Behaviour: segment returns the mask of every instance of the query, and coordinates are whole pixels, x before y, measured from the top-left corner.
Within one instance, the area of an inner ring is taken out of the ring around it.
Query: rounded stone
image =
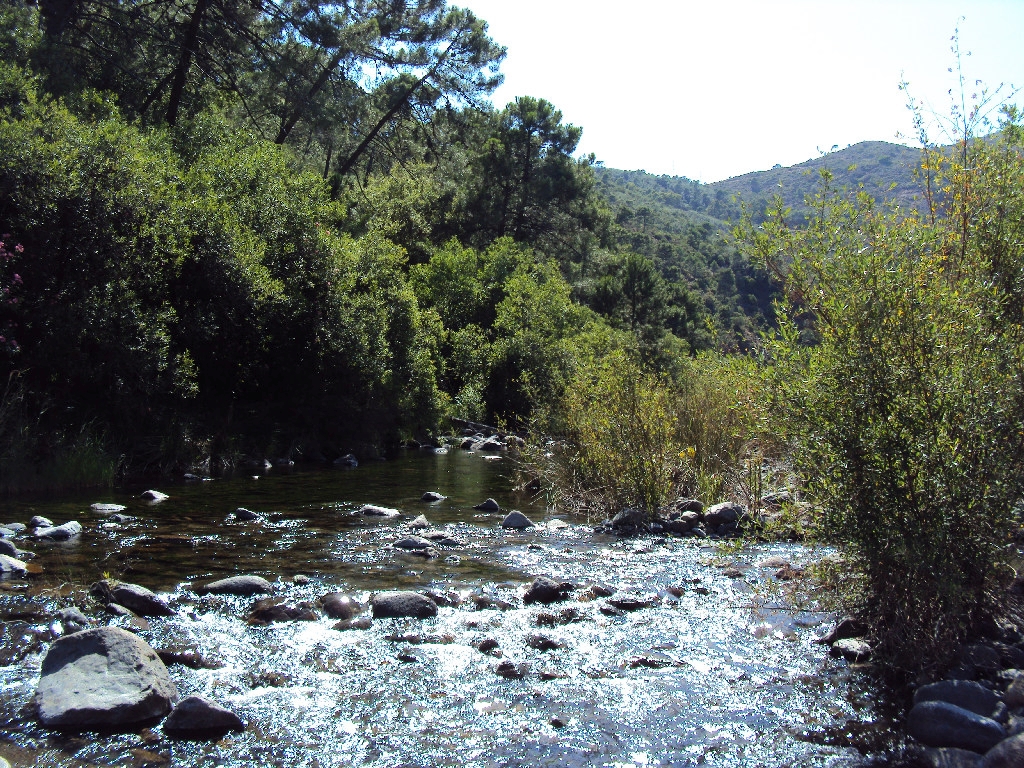
[[[320,600],[325,614],[331,618],[345,620],[351,619],[364,611],[364,606],[347,594],[340,592],[334,592],[326,595]]]
[[[58,639],[50,647],[42,663],[40,679],[35,699],[40,720],[46,727],[116,727],[162,717],[169,712],[177,692],[164,664],[153,649],[138,636],[117,627],[108,626],[84,630]]]
[[[225,594],[243,596],[250,596],[256,594],[267,594],[273,592],[273,585],[262,577],[254,575],[240,575],[219,580],[206,585],[198,590],[202,594]]]
[[[1002,741],[987,752],[980,764],[980,768],[1019,768],[1024,765],[1024,734],[1018,734]]]
[[[436,616],[438,611],[437,605],[429,598],[416,592],[407,591],[381,592],[373,596],[371,602],[372,618],[389,618],[406,617],[423,619]]]
[[[525,514],[517,510],[514,510],[506,516],[500,525],[505,528],[522,530],[536,526]]]
[[[222,706],[200,696],[189,696],[175,706],[163,724],[163,730],[170,735],[203,737],[216,735],[228,731],[241,731],[245,729],[245,725],[235,713]]]
[[[928,746],[957,748],[982,753],[987,751],[1003,740],[1006,734],[1003,728],[995,721],[944,701],[923,701],[914,705],[907,716],[907,729],[911,736]]]

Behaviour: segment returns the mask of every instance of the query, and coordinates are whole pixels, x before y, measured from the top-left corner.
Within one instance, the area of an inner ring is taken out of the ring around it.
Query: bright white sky
[[[503,66],[506,82],[492,98],[498,108],[524,94],[547,99],[563,112],[563,121],[584,128],[579,151],[594,154],[609,167],[677,175],[710,182],[757,170],[802,162],[830,149],[869,140],[916,142],[900,81],[906,79],[915,98],[926,101],[937,112],[948,114],[955,62],[950,39],[959,24],[963,65],[970,89],[978,78],[988,85],[1024,86],[1024,0],[615,0],[450,0],[450,4],[466,7],[489,23],[490,36],[509,50]],[[1015,101],[1024,108],[1024,92]]]

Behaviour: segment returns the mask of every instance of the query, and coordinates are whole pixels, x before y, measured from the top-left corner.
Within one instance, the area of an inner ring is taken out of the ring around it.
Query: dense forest
[[[502,47],[489,37],[486,22],[441,0],[359,0],[352,3],[112,0],[18,0],[0,8],[0,211],[4,300],[1,321],[4,394],[0,409],[4,487],[78,483],[123,470],[179,470],[208,459],[214,469],[244,454],[326,458],[346,452],[378,453],[405,437],[429,437],[449,415],[520,426],[560,394],[575,367],[615,349],[631,349],[654,368],[670,372],[680,359],[701,349],[743,347],[770,318],[768,283],[727,242],[722,221],[658,221],[617,201],[594,157],[574,156],[581,132],[544,98],[524,96],[498,108],[487,99],[501,80]]]

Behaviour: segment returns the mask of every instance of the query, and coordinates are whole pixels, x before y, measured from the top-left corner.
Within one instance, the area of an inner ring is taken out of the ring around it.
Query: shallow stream
[[[707,540],[650,537],[622,539],[594,533],[592,525],[507,496],[506,461],[453,449],[450,453],[415,451],[350,470],[281,471],[158,488],[171,496],[160,504],[141,501],[143,487],[44,502],[13,502],[0,507],[0,522],[25,522],[39,514],[58,524],[77,519],[86,530],[70,543],[45,543],[19,538],[18,547],[36,551],[40,575],[0,583],[0,753],[15,766],[496,766],[863,766],[884,761],[895,732],[884,696],[865,671],[833,658],[813,640],[827,630],[835,616],[793,606],[774,577],[780,559],[797,566],[822,555],[791,544],[728,551]],[[168,667],[181,695],[201,694],[233,709],[248,727],[213,743],[172,740],[157,727],[122,734],[63,734],[41,729],[28,708],[58,609],[75,603],[94,616],[82,589],[105,575],[150,588],[167,599],[178,613],[134,626],[155,649],[190,653],[217,668]],[[255,626],[244,621],[255,599],[196,594],[192,587],[240,573],[256,573],[276,582],[276,596],[293,605],[341,590],[366,601],[377,590],[431,590],[442,604],[436,619],[376,619],[370,629],[337,631],[328,617]],[[420,514],[455,541],[430,559],[392,548]],[[578,586],[565,603],[523,606],[522,591],[538,575]],[[487,497],[524,512],[539,525],[522,533],[501,529],[502,513],[481,513],[472,508]],[[129,520],[117,523],[89,508],[94,501],[124,504]],[[398,508],[402,518],[376,519],[356,514],[367,503]],[[616,610],[600,594],[635,597],[633,610]],[[511,661],[524,677],[512,680],[495,673],[501,661]],[[259,513],[256,522],[235,522],[230,514],[239,506]],[[430,505],[419,500],[424,491],[438,491],[449,498]],[[498,646],[486,654],[476,648],[486,638]]]

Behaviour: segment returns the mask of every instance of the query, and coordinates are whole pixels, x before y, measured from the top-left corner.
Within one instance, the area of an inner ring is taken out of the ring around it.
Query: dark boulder
[[[82,525],[76,521],[70,521],[58,526],[42,527],[35,530],[34,535],[36,538],[54,541],[66,541],[78,536],[82,533]]]
[[[839,640],[851,638],[860,637],[867,633],[867,626],[862,622],[852,618],[846,617],[837,622],[836,626],[826,635],[816,640],[817,643],[830,645]],[[784,562],[780,564],[783,567],[789,564]]]
[[[991,717],[996,710],[1000,702],[1000,698],[995,692],[981,684],[973,681],[959,680],[944,680],[917,688],[913,698],[914,704],[929,701],[944,701],[984,717]]]
[[[144,616],[168,616],[175,615],[174,611],[160,598],[148,589],[139,585],[119,582],[105,579],[93,584],[89,593],[105,604],[112,603],[125,607],[137,615]]]
[[[1024,764],[1024,734],[1019,734],[1004,740],[987,752],[979,768],[1021,768]]]
[[[373,618],[387,618],[406,617],[422,619],[429,618],[437,615],[438,609],[436,604],[429,598],[416,592],[406,591],[396,591],[375,594],[370,602]]]
[[[301,603],[297,605],[291,605],[273,598],[266,598],[256,602],[250,610],[246,620],[249,624],[262,626],[275,622],[298,621],[314,621],[318,618],[312,607],[307,603]]]
[[[572,589],[571,585],[560,583],[546,577],[537,577],[527,589],[523,597],[523,604],[537,603],[548,604],[565,600]]]
[[[365,505],[359,509],[359,514],[366,516],[388,518],[395,518],[401,515],[400,510],[374,505]]]
[[[504,519],[501,524],[501,528],[523,530],[536,526],[525,514],[517,510],[512,510]]]
[[[369,617],[362,616],[354,618],[342,620],[333,625],[333,629],[341,631],[350,630],[366,630],[371,628],[372,622]]]
[[[0,553],[0,575],[23,575],[27,573],[28,566],[22,561],[14,557]]]
[[[986,752],[1000,742],[1006,735],[1004,729],[995,721],[944,701],[922,701],[913,706],[907,717],[907,729],[911,736],[928,746],[964,749],[980,753]]]
[[[326,615],[331,618],[344,620],[351,619],[364,611],[366,607],[350,596],[341,592],[335,592],[328,594],[321,598],[321,604]]]
[[[245,731],[245,725],[235,713],[222,706],[200,696],[189,696],[177,704],[163,723],[164,733],[179,738],[191,738],[198,739],[217,738],[228,731]]]
[[[704,522],[706,526],[716,528],[724,524],[736,523],[744,512],[744,508],[739,504],[732,502],[725,502],[715,505],[707,509],[704,513]]]

